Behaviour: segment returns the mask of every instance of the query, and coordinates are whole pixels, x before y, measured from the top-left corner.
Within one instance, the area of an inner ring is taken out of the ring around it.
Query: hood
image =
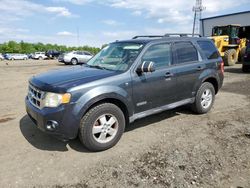
[[[118,74],[117,72],[113,71],[99,69],[86,67],[87,66],[73,66],[75,67],[66,68],[59,70],[51,71],[35,76],[30,79],[30,83],[36,87],[44,91],[47,91],[61,93],[65,92],[70,88],[87,83],[94,81],[112,76]]]

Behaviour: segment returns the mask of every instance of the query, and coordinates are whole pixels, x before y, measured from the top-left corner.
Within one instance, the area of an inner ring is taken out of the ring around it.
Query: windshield
[[[227,35],[231,37],[232,38],[234,38],[238,36],[239,31],[239,27],[235,26],[225,26],[223,27],[215,27],[213,30],[213,36],[218,36]]]
[[[143,48],[143,44],[133,43],[122,43],[116,42],[118,43],[112,43],[104,48],[96,55],[91,59],[88,61],[87,65],[89,66],[98,68],[111,70],[116,71],[121,71],[123,72],[129,69],[129,68],[133,63],[136,58],[142,49]]]
[[[228,35],[229,34],[229,30],[228,29],[230,28],[226,27],[215,27],[213,31],[213,35],[215,36]]]

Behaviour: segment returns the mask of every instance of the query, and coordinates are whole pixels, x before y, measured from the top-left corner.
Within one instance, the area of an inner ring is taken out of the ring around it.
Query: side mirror
[[[154,72],[155,70],[155,63],[151,61],[145,61],[137,68],[136,72],[142,74],[140,73]]]

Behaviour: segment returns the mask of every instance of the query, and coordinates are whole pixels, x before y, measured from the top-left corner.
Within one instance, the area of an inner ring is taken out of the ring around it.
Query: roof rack
[[[182,37],[201,37],[201,35],[199,34],[185,33],[167,33],[163,36],[165,37],[169,37],[173,36],[173,37],[177,36]]]
[[[131,39],[144,38],[160,38],[165,36],[159,35],[139,35],[141,36],[136,36]]]
[[[136,36],[131,39],[146,38],[157,38],[172,37],[177,37],[175,36],[182,37],[201,37],[201,35],[199,34],[183,33],[167,33],[164,35],[146,35]]]

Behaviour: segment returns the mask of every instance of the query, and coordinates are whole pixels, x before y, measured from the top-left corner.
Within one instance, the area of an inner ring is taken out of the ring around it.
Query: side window
[[[164,43],[166,44],[158,44],[150,46],[143,56],[142,59],[143,63],[145,61],[150,61],[154,62],[156,67],[161,67],[170,65],[171,61],[171,46],[172,45]]]
[[[198,44],[205,54],[208,60],[209,59],[217,59],[219,56],[219,54],[217,50],[213,44],[212,42],[208,41],[197,41]]]
[[[84,52],[85,55],[92,55],[88,52]]]
[[[83,53],[79,51],[75,51],[77,52],[74,52],[74,54],[81,55]]]
[[[181,64],[179,63],[184,63],[189,62],[198,61],[198,53],[196,49],[193,45],[192,43],[188,42],[177,42],[176,44],[175,42],[175,47],[177,59],[177,62],[175,63]]]

